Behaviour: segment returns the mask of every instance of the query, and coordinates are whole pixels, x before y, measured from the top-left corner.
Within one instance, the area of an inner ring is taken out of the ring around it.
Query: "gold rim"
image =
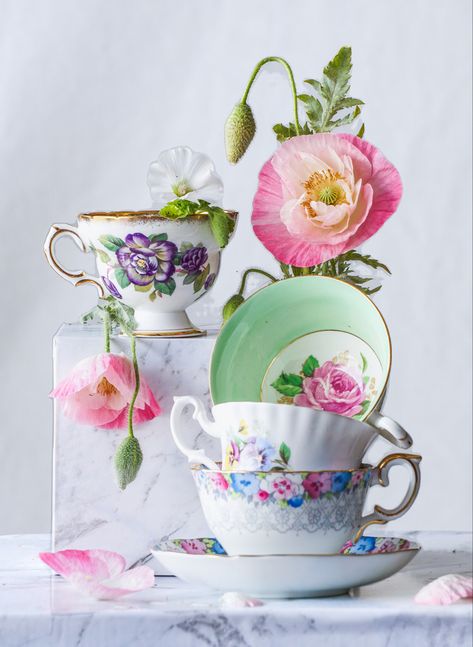
[[[191,465],[190,469],[193,471],[203,471],[207,473],[238,474],[266,474],[264,475],[273,474],[301,474],[324,473],[344,473],[342,472],[351,473],[361,471],[365,472],[369,470],[377,470],[378,466],[373,466],[362,464],[360,467],[347,469],[334,469],[312,470],[270,470],[266,471],[256,470],[218,470],[210,469],[197,465]],[[221,464],[217,460],[215,464]]]
[[[160,550],[156,547],[154,547],[150,550],[160,554],[175,555],[183,555],[204,558],[222,558],[234,560],[240,558],[256,558],[281,557],[287,558],[290,557],[341,557],[372,557],[382,555],[399,554],[409,552],[417,552],[421,550],[421,546],[415,542],[415,546],[386,553],[379,552],[373,553],[346,554],[342,553],[332,553],[314,554],[310,553],[306,554],[297,553],[291,554],[268,554],[260,555],[256,554],[238,555],[234,555],[196,554],[166,550]],[[399,539],[397,538],[386,537],[389,539]]]
[[[110,220],[115,221],[121,219],[141,219],[145,218],[150,220],[169,221],[169,219],[161,216],[159,210],[149,209],[151,210],[127,211],[93,212],[81,213],[78,217],[78,221],[103,220]],[[208,213],[199,213],[190,215],[178,220],[208,220]],[[227,215],[233,219],[236,219],[238,212],[231,210],[224,210]]]
[[[179,337],[194,336],[194,337],[207,335],[207,331],[195,328],[192,329],[179,331],[147,331],[145,330],[141,331],[137,330],[132,333],[134,337]]]
[[[274,283],[259,288],[254,292],[245,300],[245,304],[263,290],[283,281],[306,279],[313,279],[333,281],[339,282],[358,292],[363,297],[364,297],[377,312],[385,329],[388,342],[389,355],[386,376],[386,381],[378,399],[376,403],[382,402],[384,396],[389,382],[392,363],[392,344],[388,326],[385,319],[380,310],[372,300],[361,290],[355,286],[339,278],[313,275],[304,275],[306,276],[290,277],[281,279]],[[217,344],[218,339],[230,322],[232,317],[222,325],[212,350],[209,365],[209,374],[208,378],[209,384],[209,390],[213,406],[215,403],[212,390],[211,377],[211,370],[213,358]],[[376,405],[372,410],[376,410]],[[217,404],[223,404],[222,402]]]

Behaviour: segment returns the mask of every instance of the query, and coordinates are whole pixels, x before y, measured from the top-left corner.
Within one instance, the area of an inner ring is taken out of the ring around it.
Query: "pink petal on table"
[[[417,594],[414,599],[416,603],[431,605],[446,605],[451,604],[461,599],[468,599],[473,598],[473,578],[455,574],[449,574],[440,577],[422,588]]]
[[[155,582],[153,569],[146,566],[139,566],[122,573],[113,578],[99,581],[92,579],[82,573],[77,573],[67,578],[69,582],[82,592],[96,599],[105,600],[110,600],[153,587]]]
[[[114,577],[124,571],[126,564],[124,557],[116,552],[97,549],[95,550],[64,550],[53,553],[45,552],[39,554],[40,559],[56,572],[66,578],[75,573],[82,573],[97,580]]]

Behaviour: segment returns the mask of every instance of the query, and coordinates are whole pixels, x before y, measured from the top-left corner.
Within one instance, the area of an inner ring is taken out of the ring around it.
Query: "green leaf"
[[[368,363],[365,356],[364,357],[363,353],[360,353],[360,354],[362,361],[362,372],[363,374],[366,370],[368,365]]]
[[[321,87],[322,87],[320,82],[316,80],[312,79],[307,79],[303,81],[312,87],[319,93],[321,93]]]
[[[312,355],[310,355],[305,361],[302,368],[302,372],[303,372],[305,376],[310,377],[313,375],[315,369],[319,367],[319,363],[317,359]]]
[[[124,490],[136,477],[143,461],[143,454],[139,443],[136,437],[132,436],[127,436],[120,444],[116,452],[114,460],[117,478],[120,489]]]
[[[363,137],[365,130],[365,125],[363,122],[357,134],[357,137],[362,138],[364,138]]]
[[[183,281],[183,285],[184,283],[185,285],[193,283],[197,277],[199,273],[197,272],[194,272],[187,274]]]
[[[155,291],[153,291],[149,296],[150,301],[154,302],[156,300],[157,292]]]
[[[175,280],[171,276],[166,282],[154,281],[154,286],[157,291],[163,294],[170,296],[172,295],[176,287]]]
[[[183,255],[184,254],[178,253],[173,257],[172,262],[175,266],[179,266],[182,262]]]
[[[194,293],[196,293],[200,291],[204,285],[205,281],[207,278],[209,274],[210,268],[210,264],[208,264],[205,268],[196,278],[194,282]]]
[[[166,233],[162,233],[160,234],[152,234],[148,236],[148,237],[151,242],[166,241],[168,240],[168,234]]]
[[[134,284],[134,290],[138,292],[146,292],[150,291],[152,287],[152,283],[151,283],[144,285],[140,285]]]
[[[291,453],[291,451],[289,447],[283,442],[280,446],[279,450],[279,454],[282,461],[287,465],[288,465],[290,459]]]
[[[295,386],[302,387],[303,378],[299,375],[291,373],[284,373],[285,378],[288,384],[291,384]]]
[[[282,124],[277,124],[273,126],[273,130],[275,133],[279,142],[283,142],[297,135],[295,124],[291,122],[286,126]],[[301,128],[301,134],[304,135],[313,133],[311,129],[306,122]]]
[[[123,240],[117,237],[110,235],[103,235],[99,237],[99,241],[103,244],[102,245],[111,251],[117,251],[121,247],[125,245]]]
[[[218,207],[212,207],[209,211],[209,222],[212,233],[219,247],[223,249],[228,243],[230,235],[230,226],[228,217],[224,210]]]
[[[366,413],[369,408],[371,401],[370,400],[366,400],[362,402],[361,407],[362,407],[361,410],[358,415],[361,417]]]
[[[391,274],[389,268],[378,260],[372,257],[368,254],[364,255],[360,253],[355,250],[351,250],[338,257],[346,261],[357,261],[375,269],[383,269],[386,273]]]
[[[95,254],[99,257],[100,261],[104,263],[109,264],[111,259],[110,258],[108,254],[105,251],[95,248],[94,249]]]
[[[170,202],[160,209],[160,215],[165,218],[173,220],[187,217],[194,214],[198,211],[199,207],[198,203],[183,199],[177,199]]]
[[[287,396],[292,397],[302,392],[302,387],[291,383],[288,379],[288,375],[284,372],[270,385],[282,394]]]
[[[183,254],[184,253],[188,250],[194,247],[193,243],[189,242],[182,242],[180,246],[179,252]]]
[[[121,288],[125,288],[129,286],[130,285],[130,281],[127,275],[125,270],[121,268],[119,268],[115,270],[115,276],[118,283]]]

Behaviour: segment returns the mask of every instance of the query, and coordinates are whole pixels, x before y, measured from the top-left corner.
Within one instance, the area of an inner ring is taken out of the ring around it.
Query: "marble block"
[[[208,365],[216,333],[210,333],[205,337],[181,339],[139,338],[137,345],[140,367],[162,409],[162,415],[135,428],[145,459],[136,480],[122,492],[116,484],[112,458],[126,431],[97,429],[77,424],[64,416],[58,403],[54,402],[54,435],[52,541],[54,551],[69,548],[103,548],[123,553],[129,564],[147,554],[152,543],[173,536],[205,536],[209,531],[202,514],[187,460],[174,445],[169,426],[169,415],[174,395],[197,394],[210,402],[208,382]],[[103,343],[101,326],[64,323],[54,337],[53,348],[55,384],[65,376],[79,360],[102,351]],[[205,434],[189,414],[189,437],[217,457],[218,451],[215,441]],[[112,338],[112,352],[129,352],[129,339],[123,335]]]

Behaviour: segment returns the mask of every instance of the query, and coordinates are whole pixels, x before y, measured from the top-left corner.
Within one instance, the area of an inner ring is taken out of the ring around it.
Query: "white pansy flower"
[[[179,198],[195,202],[201,199],[206,201],[213,205],[221,206],[223,197],[223,183],[220,177],[216,172],[213,162],[207,155],[197,152],[186,146],[180,146],[161,152],[156,161],[150,164],[147,181],[149,186],[154,208],[159,209],[169,202]]]

